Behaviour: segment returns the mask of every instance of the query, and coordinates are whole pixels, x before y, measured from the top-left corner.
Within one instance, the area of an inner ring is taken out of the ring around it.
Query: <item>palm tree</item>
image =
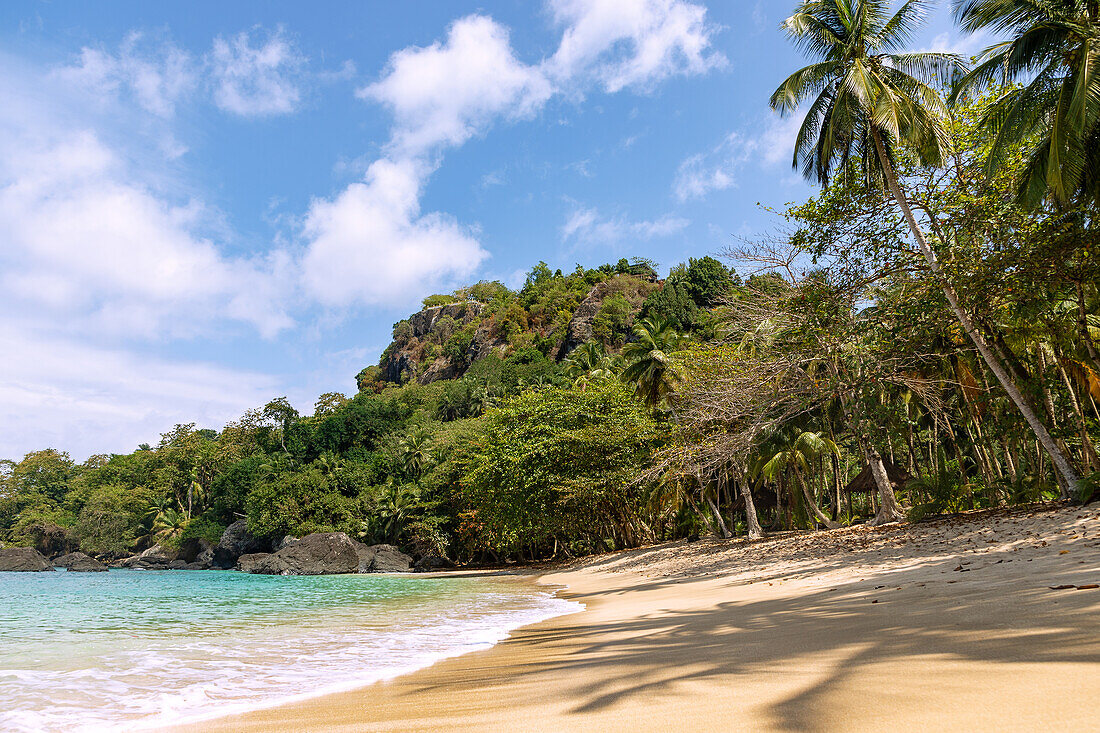
[[[639,319],[632,330],[637,340],[627,344],[622,351],[627,365],[620,376],[623,381],[635,385],[635,394],[651,407],[657,407],[673,390],[678,378],[671,365],[671,354],[679,348],[683,341],[683,336],[673,329],[669,322],[656,318]]]
[[[983,50],[976,67],[959,82],[952,97],[999,82],[1006,85],[1022,76],[1028,81],[1022,86],[1007,86],[985,113],[982,121],[996,133],[987,163],[990,173],[1003,164],[1010,151],[1023,144],[1028,154],[1019,186],[1020,202],[1033,208],[1049,195],[1061,208],[1077,203],[1100,203],[1100,9],[1097,0],[953,0],[954,14],[962,29],[972,33],[986,29],[1012,37]]]
[[[431,460],[431,437],[428,431],[420,425],[411,429],[400,441],[398,447],[398,460],[403,474],[414,481],[418,481],[424,471],[428,466]]]
[[[1064,497],[1070,496],[1079,481],[1076,472],[971,320],[917,222],[894,169],[895,152],[901,147],[911,151],[922,166],[941,166],[949,149],[948,135],[941,121],[946,115],[945,104],[931,85],[964,69],[957,55],[940,53],[897,53],[923,22],[931,3],[926,0],[909,0],[891,17],[886,0],[818,0],[803,2],[782,25],[798,47],[821,60],[790,75],[773,94],[770,105],[782,114],[791,114],[807,99],[815,96],[796,138],[793,165],[807,177],[826,184],[834,167],[858,159],[867,184],[886,187],[902,211],[917,244],[956,318],[1055,464]],[[876,523],[900,517],[886,473],[876,452],[871,448],[867,458],[883,501],[881,506],[895,517],[877,516]]]
[[[608,354],[604,345],[597,341],[591,340],[575,348],[563,362],[566,374],[573,379],[574,385],[580,387],[582,391],[588,384],[612,379],[615,375],[615,360]]]
[[[791,471],[807,505],[816,519],[830,530],[840,526],[821,511],[805,482],[803,474],[811,469],[817,459],[831,453],[839,453],[839,449],[833,441],[820,432],[800,432],[765,452],[755,467],[757,473],[770,481],[775,481],[781,472]]]
[[[159,540],[169,539],[178,536],[183,530],[188,523],[189,519],[185,512],[172,508],[168,508],[158,513],[153,524],[153,532]]]

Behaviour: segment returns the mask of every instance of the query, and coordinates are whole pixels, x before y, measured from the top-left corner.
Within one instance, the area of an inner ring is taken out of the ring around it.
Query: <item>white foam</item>
[[[0,713],[0,729],[19,733],[34,731],[94,731],[155,728],[202,721],[362,687],[418,670],[447,658],[493,646],[521,626],[582,610],[584,605],[558,598],[552,594],[517,586],[506,592],[473,592],[438,605],[400,605],[392,612],[383,604],[343,608],[286,620],[243,620],[212,632],[175,627],[129,637],[121,628],[117,651],[89,656],[85,666],[63,669],[0,669],[0,692],[5,698],[5,710]]]

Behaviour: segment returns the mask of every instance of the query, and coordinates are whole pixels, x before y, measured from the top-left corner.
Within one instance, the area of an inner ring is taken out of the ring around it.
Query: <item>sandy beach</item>
[[[565,587],[561,595],[584,602],[588,610],[521,629],[492,649],[448,660],[416,673],[364,689],[203,723],[193,731],[395,731],[448,730],[649,731],[666,730],[835,731],[866,730],[1095,730],[1100,696],[1100,558],[1100,506],[1002,510],[879,529],[863,527],[746,540],[685,542],[585,559],[541,573],[539,582]]]

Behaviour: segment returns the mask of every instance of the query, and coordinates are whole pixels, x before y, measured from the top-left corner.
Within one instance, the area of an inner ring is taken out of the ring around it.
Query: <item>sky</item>
[[[539,260],[566,271],[641,255],[668,267],[775,228],[775,209],[814,193],[790,168],[796,122],[770,113],[769,93],[803,61],[778,28],[794,3],[750,0],[536,0],[381,2],[85,2],[8,0],[0,6],[0,425],[0,458],[52,446],[82,460],[90,455],[130,451],[182,422],[215,429],[282,394],[306,415],[322,392],[355,393],[355,373],[378,360],[395,322],[415,311],[424,297],[488,278],[516,287]],[[913,46],[974,54],[983,44],[952,29],[947,7],[939,7]]]

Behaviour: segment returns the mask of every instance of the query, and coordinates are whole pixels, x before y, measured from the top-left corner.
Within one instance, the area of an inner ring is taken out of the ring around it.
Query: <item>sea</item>
[[[506,576],[341,575],[281,577],[225,571],[154,571],[112,570],[101,574],[60,571],[41,573],[0,572],[0,732],[138,730],[199,721],[359,687],[420,669],[444,658],[488,648],[519,627],[584,608],[526,579]]]

